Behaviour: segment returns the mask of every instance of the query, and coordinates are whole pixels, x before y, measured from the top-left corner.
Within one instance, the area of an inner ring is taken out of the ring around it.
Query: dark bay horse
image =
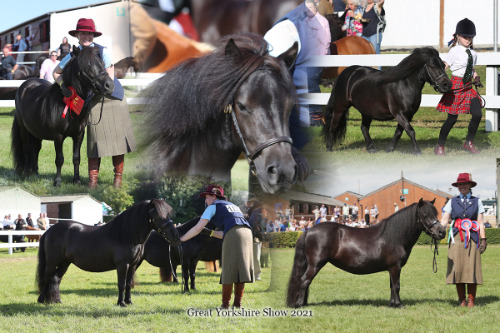
[[[15,171],[19,174],[28,175],[38,173],[38,157],[42,140],[54,141],[56,156],[55,162],[57,170],[53,186],[59,186],[61,181],[61,169],[64,162],[63,149],[63,143],[66,137],[72,137],[73,144],[74,183],[80,184],[79,168],[80,162],[80,150],[89,113],[92,106],[106,94],[111,94],[114,88],[113,81],[106,72],[103,63],[98,54],[99,48],[86,47],[81,50],[74,46],[73,56],[64,69],[62,75],[64,83],[69,87],[74,87],[78,95],[86,101],[79,115],[69,110],[65,118],[62,117],[65,106],[62,93],[58,84],[54,84],[42,79],[31,79],[24,82],[17,91],[16,98],[16,110],[12,130],[12,147]]]
[[[131,281],[142,256],[145,242],[153,229],[158,230],[164,238],[175,244],[180,241],[177,230],[170,221],[171,208],[165,201],[156,199],[155,200],[139,202],[122,213],[109,222],[101,226],[90,226],[75,222],[66,221],[57,223],[46,231],[40,240],[38,256],[37,279],[39,294],[38,303],[60,303],[59,285],[70,264],[74,264],[81,269],[92,272],[102,272],[116,269],[118,274],[118,306],[124,306],[131,303]]]
[[[390,276],[391,297],[389,307],[401,307],[402,305],[399,294],[401,269],[405,265],[416,242],[423,231],[438,240],[444,238],[446,231],[437,218],[437,211],[433,204],[435,200],[430,202],[421,200],[401,210],[377,224],[368,228],[355,228],[336,223],[320,223],[302,234],[297,241],[293,267],[289,283],[286,304],[291,307],[299,307],[307,305],[309,287],[313,279],[324,265],[328,262],[343,270],[358,275],[375,273],[387,270]]]
[[[222,239],[211,237],[207,235],[200,234],[181,244],[181,252],[176,248],[170,248],[170,244],[156,232],[152,232],[145,244],[143,259],[152,265],[160,268],[160,276],[162,280],[166,280],[167,276],[174,273],[174,282],[178,282],[175,275],[177,266],[181,265],[184,284],[183,289],[184,293],[189,291],[189,279],[190,281],[190,286],[192,290],[196,289],[195,284],[195,274],[198,261],[211,261],[220,260],[222,255]],[[182,224],[177,229],[180,235],[184,234],[199,222],[199,217]],[[206,228],[214,229],[214,224],[210,221]]]
[[[229,36],[222,40],[217,50],[202,57],[189,59],[168,71],[151,85],[146,94],[150,101],[145,124],[146,143],[151,149],[152,164],[159,175],[207,175],[218,181],[230,181],[230,170],[243,151],[264,192],[272,194],[290,188],[297,180],[297,165],[294,160],[288,123],[291,110],[295,102],[295,89],[288,69],[294,62],[297,52],[297,43],[276,59],[267,53],[267,44],[261,36],[248,33]]]
[[[383,121],[395,119],[398,124],[393,138],[386,151],[390,152],[394,150],[404,130],[411,139],[415,153],[420,155],[421,151],[416,141],[415,132],[410,123],[420,106],[423,86],[428,81],[436,91],[443,93],[449,91],[451,87],[451,82],[444,70],[444,64],[436,50],[430,47],[416,49],[396,66],[384,71],[380,71],[371,67],[359,66],[351,66],[342,72],[336,80],[329,100],[324,112],[325,123],[322,132],[327,149],[331,150],[334,144],[345,137],[348,111],[352,105],[362,114],[361,129],[369,152],[376,151],[368,131],[373,119]]]

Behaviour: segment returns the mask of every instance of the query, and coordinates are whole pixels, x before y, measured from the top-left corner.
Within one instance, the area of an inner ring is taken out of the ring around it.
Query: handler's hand
[[[480,254],[484,253],[487,247],[487,243],[486,238],[482,238],[480,241],[480,242],[479,248]]]
[[[61,85],[61,90],[63,95],[68,98],[71,97],[72,93],[70,89],[63,83]]]
[[[211,236],[211,234],[213,230],[212,230],[208,228],[204,227],[200,232],[200,234],[202,234],[206,235]]]
[[[473,82],[473,86],[474,85],[477,87],[483,87],[483,86],[480,80],[480,76],[478,75],[474,78]]]

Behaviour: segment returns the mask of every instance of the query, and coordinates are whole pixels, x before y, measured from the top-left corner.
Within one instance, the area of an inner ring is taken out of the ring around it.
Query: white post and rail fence
[[[485,127],[487,132],[498,131],[499,119],[498,112],[500,109],[500,96],[498,96],[498,85],[497,68],[500,67],[500,52],[482,52],[478,54],[477,65],[486,65],[486,77],[481,79],[486,87],[486,94],[483,96],[486,103]],[[379,55],[332,55],[312,57],[311,66],[316,67],[347,67],[352,65],[375,66],[395,66],[409,54],[383,54]],[[120,79],[121,85],[130,87],[137,86],[142,87],[146,86],[161,76],[163,74],[147,73],[138,73],[134,79]],[[311,104],[326,105],[328,101],[330,94],[326,93],[305,94]],[[441,97],[441,94],[424,94],[422,97],[421,107],[436,107]],[[23,80],[0,80],[0,87],[18,87],[22,84]],[[129,104],[143,104],[146,102],[140,98],[132,97],[126,99]],[[4,100],[0,102],[0,107],[15,107],[15,100]],[[443,58],[444,54],[439,55]]]

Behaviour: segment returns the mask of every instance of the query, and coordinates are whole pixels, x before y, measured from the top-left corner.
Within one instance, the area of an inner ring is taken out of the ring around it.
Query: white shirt
[[[462,77],[464,76],[468,60],[468,55],[464,46],[457,44],[456,46],[451,48],[450,50],[445,56],[443,60],[449,66],[453,76]],[[477,61],[477,54],[474,50],[470,49],[473,60],[473,66],[475,66]]]

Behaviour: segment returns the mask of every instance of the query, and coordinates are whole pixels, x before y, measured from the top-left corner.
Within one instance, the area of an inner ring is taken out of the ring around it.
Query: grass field
[[[36,266],[36,249],[28,249],[26,253],[6,254],[6,250],[0,250],[0,280],[4,286],[0,289],[0,332],[194,332],[211,331],[224,332],[436,332],[460,331],[493,332],[498,331],[498,312],[500,308],[500,286],[498,286],[500,246],[490,246],[482,256],[484,284],[477,289],[477,306],[473,309],[457,308],[455,288],[444,284],[446,265],[446,249],[441,246],[437,274],[432,273],[432,252],[428,247],[416,246],[402,271],[401,284],[401,298],[406,307],[402,309],[392,309],[387,307],[390,294],[388,273],[384,272],[371,275],[357,276],[342,271],[330,265],[322,269],[311,285],[309,304],[300,314],[308,315],[292,317],[292,310],[284,306],[285,294],[294,254],[294,249],[275,249],[272,255],[272,268],[264,269],[262,281],[247,285],[243,302],[244,309],[259,312],[253,316],[241,317],[218,316],[215,308],[219,306],[221,298],[218,273],[208,273],[200,264],[197,273],[198,290],[188,294],[181,294],[180,286],[159,284],[158,269],[145,262],[137,271],[138,284],[132,292],[133,305],[126,308],[120,308],[115,305],[117,298],[116,272],[94,273],[85,272],[71,265],[61,284],[61,304],[51,305],[41,305],[36,302],[37,295],[34,281]],[[210,317],[194,317],[187,314],[190,308],[213,311]],[[280,311],[280,316],[269,316],[269,308],[275,312]],[[270,285],[271,271],[274,279]]]

